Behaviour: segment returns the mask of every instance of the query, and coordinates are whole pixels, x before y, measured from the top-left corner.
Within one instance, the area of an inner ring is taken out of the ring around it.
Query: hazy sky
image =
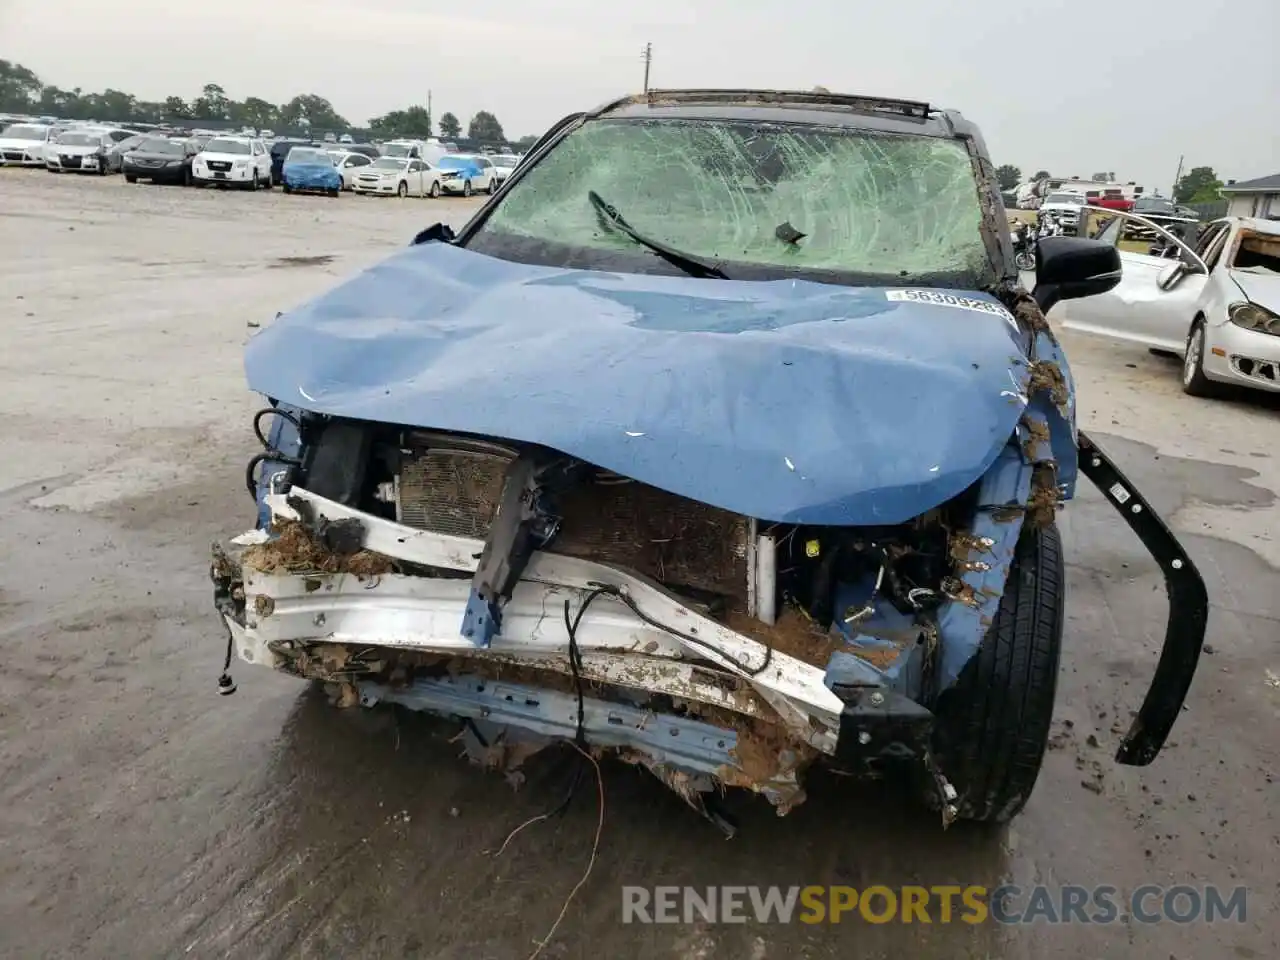
[[[252,95],[278,102],[307,91],[325,96],[353,122],[425,99],[431,89],[436,116],[448,109],[465,121],[478,109],[494,111],[510,137],[540,132],[562,115],[641,88],[643,43],[653,42],[652,86],[826,87],[835,91],[905,96],[959,109],[981,126],[996,162],[1084,177],[1103,169],[1167,192],[1182,152],[1190,164],[1212,164],[1221,176],[1242,179],[1280,172],[1279,69],[1280,3],[1274,0],[971,0],[966,4],[937,0],[649,0],[631,5],[594,0],[489,0],[456,6],[431,0],[229,0],[188,4],[178,0],[0,0],[0,57],[23,63],[55,86],[124,89],[150,101],[172,94],[194,97],[205,82],[218,82],[237,100]]]

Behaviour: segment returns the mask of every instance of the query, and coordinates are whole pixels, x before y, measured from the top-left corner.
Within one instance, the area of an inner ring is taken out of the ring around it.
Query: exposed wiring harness
[[[608,584],[591,581],[588,585],[594,590],[587,597],[579,611],[575,626],[580,620],[587,603],[597,595],[608,595],[620,601],[626,606],[642,621],[648,625],[671,635],[690,645],[719,657],[725,657],[724,653],[711,644],[696,637],[661,622],[642,611],[630,594],[621,588]],[[771,664],[774,651],[772,646],[766,645],[763,661],[759,666],[753,668],[740,663],[736,666],[750,677],[760,676]],[[571,652],[576,641],[571,632]]]
[[[631,596],[621,588],[613,585],[592,581],[587,584],[589,589],[575,613],[571,613],[570,600],[565,600],[563,614],[568,640],[569,663],[577,702],[574,748],[584,757],[595,762],[590,753],[585,734],[585,698],[582,673],[582,654],[576,638],[587,608],[600,596],[609,596],[621,602],[646,624],[669,634],[695,647],[723,656],[713,645],[660,622],[642,611]],[[566,810],[571,802],[582,775],[583,765],[578,763],[564,798],[550,810],[527,821],[510,834],[497,853],[501,854],[514,835],[533,823],[552,818]],[[766,646],[766,653],[760,667],[752,668],[739,665],[750,677],[758,676],[772,664],[773,646]]]
[[[301,460],[287,455],[274,446],[262,429],[262,420],[268,416],[277,416],[291,423],[300,435],[302,431],[300,420],[288,412],[275,407],[260,409],[253,417],[252,425],[254,434],[265,450],[252,457],[247,464],[245,474],[245,482],[248,492],[256,499],[257,495],[258,479],[256,472],[259,465],[265,462],[277,462],[290,467],[301,466]]]

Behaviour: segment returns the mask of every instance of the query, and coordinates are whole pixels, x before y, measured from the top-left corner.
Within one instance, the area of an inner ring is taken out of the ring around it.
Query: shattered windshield
[[[621,231],[608,228],[587,195],[593,191],[619,213],[635,231],[703,261],[767,268],[747,272],[753,276],[815,271],[897,282],[906,277],[984,277],[992,273],[982,238],[978,188],[968,151],[962,141],[843,128],[722,120],[613,120],[590,121],[569,135],[517,182],[468,245],[477,250],[528,262],[603,266],[630,257],[628,268],[645,272],[664,269]]]

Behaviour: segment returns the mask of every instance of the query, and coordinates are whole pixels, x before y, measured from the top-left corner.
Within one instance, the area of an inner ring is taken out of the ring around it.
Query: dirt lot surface
[[[0,645],[0,955],[18,957],[347,957],[524,960],[552,923],[589,857],[596,819],[595,790],[582,789],[565,816],[527,828],[499,858],[493,855],[510,829],[560,799],[569,759],[543,763],[520,791],[460,761],[438,726],[410,716],[335,710],[296,681],[240,665],[235,697],[215,695],[223,643],[206,580],[209,541],[253,524],[242,469],[254,450],[240,356],[251,328],[390,252],[437,218],[460,224],[475,205],[454,201],[308,198],[189,190],[0,170],[0,303],[6,349],[0,359],[0,531]],[[606,823],[597,863],[542,957],[740,958],[1266,958],[1280,956],[1276,914],[1280,753],[1280,423],[1275,402],[1194,400],[1179,393],[1175,368],[1141,350],[1070,337],[1083,419],[1180,533],[1207,580],[1214,605],[1207,654],[1167,751],[1148,769],[1117,767],[1110,756],[1151,675],[1164,624],[1159,574],[1138,543],[1089,485],[1061,519],[1069,559],[1069,620],[1053,742],[1036,794],[1012,828],[996,835],[940,825],[890,790],[819,779],[808,802],[784,820],[749,798],[733,798],[743,832],[728,843],[652,779],[630,768],[606,766]],[[1248,886],[1245,923],[1034,926],[907,924],[638,926],[620,923],[622,884],[982,884]]]

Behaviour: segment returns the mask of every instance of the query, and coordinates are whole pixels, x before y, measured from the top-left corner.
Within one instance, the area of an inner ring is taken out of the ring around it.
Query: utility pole
[[[434,119],[432,113],[432,92],[430,88],[428,91],[427,104],[427,113],[429,125],[434,125]],[[431,136],[431,130],[428,128],[428,136]]]
[[[1174,185],[1170,192],[1170,196],[1172,199],[1175,193],[1176,193],[1177,185],[1181,178],[1181,172],[1183,167],[1184,155],[1180,155],[1176,175],[1175,173]]]
[[[652,44],[647,42],[642,54],[642,58],[644,65],[644,84],[643,89],[646,94],[649,90],[649,85],[650,67],[652,59]]]

